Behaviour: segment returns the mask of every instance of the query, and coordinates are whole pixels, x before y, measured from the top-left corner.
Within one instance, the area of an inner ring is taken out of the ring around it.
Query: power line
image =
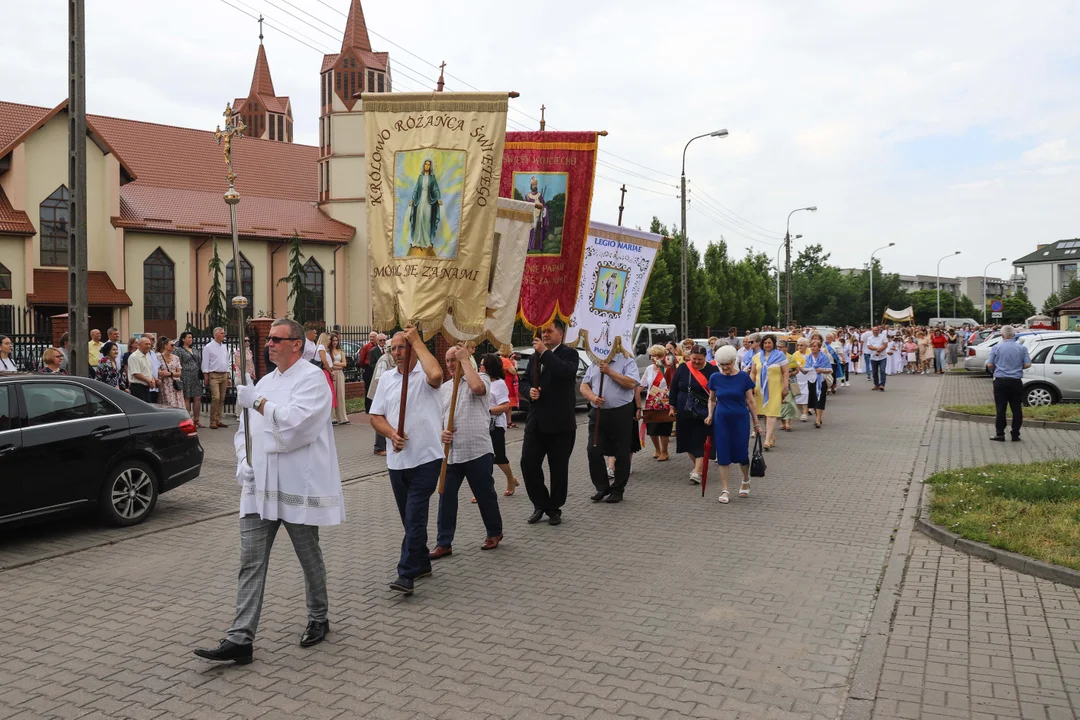
[[[718,209],[708,202],[701,198],[697,198],[699,206],[708,210],[726,222],[743,231],[743,234],[748,234],[756,237],[760,237],[769,242],[774,242],[782,239],[782,236],[769,235],[746,225],[746,224],[732,217],[723,211]],[[690,197],[690,189],[688,189],[688,202],[694,199]]]
[[[669,194],[652,189],[626,183],[623,183],[623,181],[608,177],[597,173],[594,177],[609,181],[620,185],[624,184],[628,187],[647,192],[667,197],[672,197]]]
[[[325,55],[325,51],[318,48],[305,41],[300,39],[281,28],[274,25],[264,19],[264,23],[266,26],[276,30],[287,37],[320,53]],[[226,0],[218,0],[231,8],[257,21],[258,17],[249,13],[241,8],[237,7]]]
[[[600,150],[604,154],[609,155],[615,158],[642,168],[658,174],[673,178],[678,180],[680,176],[662,172],[623,157],[614,154],[606,150]]]
[[[703,194],[717,205],[726,210],[731,214],[739,218],[749,225],[757,228],[772,236],[780,236],[781,234],[770,230],[739,216],[736,212],[725,206],[710,195],[706,191],[696,184],[688,180],[688,183],[692,184],[700,190]]]
[[[678,188],[669,182],[660,181],[624,168],[606,162],[598,158],[597,163],[612,170],[664,186],[665,187]]]
[[[699,207],[692,205],[688,205],[688,208],[696,212],[723,229],[752,243],[777,247],[783,243],[773,243],[748,236],[739,230],[728,225]]]

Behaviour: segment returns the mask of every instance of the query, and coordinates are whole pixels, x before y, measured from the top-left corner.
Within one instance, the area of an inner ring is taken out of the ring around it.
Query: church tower
[[[237,98],[233,104],[233,111],[240,115],[245,126],[245,136],[291,143],[293,139],[293,119],[289,97],[276,97],[263,41],[262,19],[260,16],[259,46],[249,94],[246,98]]]
[[[372,321],[366,211],[364,122],[359,92],[391,92],[391,76],[388,52],[373,52],[360,0],[351,0],[344,36],[340,52],[324,56],[321,72],[319,139],[319,207],[329,216],[356,228],[355,235],[341,253],[336,272],[343,280],[336,283],[338,307],[346,308],[346,323],[366,325]]]

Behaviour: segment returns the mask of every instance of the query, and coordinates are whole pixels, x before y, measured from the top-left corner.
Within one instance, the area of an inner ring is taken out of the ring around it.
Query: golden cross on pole
[[[234,184],[236,176],[232,169],[232,150],[231,146],[233,138],[237,136],[242,136],[246,127],[240,117],[234,114],[231,106],[227,105],[223,114],[226,120],[225,131],[218,126],[214,134],[217,143],[224,146],[223,150],[230,189]]]
[[[541,109],[540,130],[544,132],[546,125],[546,121],[545,116],[546,106],[542,104]]]

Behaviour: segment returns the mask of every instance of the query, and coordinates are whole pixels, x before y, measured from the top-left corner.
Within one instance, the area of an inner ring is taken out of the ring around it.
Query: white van
[[[955,328],[959,328],[965,325],[972,327],[980,326],[980,322],[972,318],[942,317],[940,318],[930,318],[929,325],[931,328],[941,326]]]
[[[650,362],[647,352],[652,345],[665,345],[669,342],[678,342],[676,325],[672,324],[636,324],[633,333],[633,350],[639,370],[644,371],[648,366]]]

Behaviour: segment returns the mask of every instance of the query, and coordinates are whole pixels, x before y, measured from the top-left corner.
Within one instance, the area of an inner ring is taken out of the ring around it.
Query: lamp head
[[[896,246],[895,245],[896,243],[894,242],[890,242],[888,245],[888,247]]]
[[[816,212],[818,210],[817,206],[811,206],[804,209],[808,210],[812,212]]]
[[[999,261],[1005,261],[1008,259],[1004,257]]]
[[[953,254],[956,255],[962,254],[961,253],[961,251],[957,251]]]
[[[727,137],[729,133],[727,129],[720,129],[709,134],[710,137],[716,137],[720,138]]]
[[[803,237],[803,235],[801,234],[797,234],[795,237],[795,239],[798,239]]]

